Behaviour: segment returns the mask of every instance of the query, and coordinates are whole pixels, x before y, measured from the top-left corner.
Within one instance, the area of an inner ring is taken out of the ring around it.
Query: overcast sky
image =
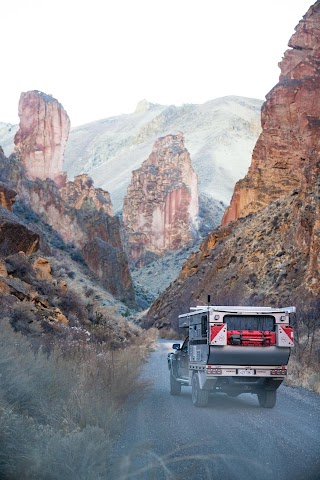
[[[79,0],[1,0],[0,18],[1,60],[0,121],[18,124],[18,103],[21,92],[36,89],[52,95],[60,101],[69,114],[73,126],[114,115],[133,112],[138,101],[145,98],[151,102],[165,104],[200,103],[226,95],[238,95],[263,99],[279,79],[278,63],[281,59],[296,25],[314,1],[308,0]]]

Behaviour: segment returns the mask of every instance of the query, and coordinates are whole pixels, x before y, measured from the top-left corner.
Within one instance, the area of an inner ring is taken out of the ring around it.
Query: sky
[[[165,105],[192,103],[200,103],[227,95],[235,95],[263,99],[278,81],[280,71],[278,67],[294,29],[315,0],[79,0],[1,0],[0,16],[1,20],[0,39],[1,43],[0,122],[18,123],[18,103],[21,92],[39,90],[52,95],[64,106],[74,126],[107,117],[133,112],[141,99]]]

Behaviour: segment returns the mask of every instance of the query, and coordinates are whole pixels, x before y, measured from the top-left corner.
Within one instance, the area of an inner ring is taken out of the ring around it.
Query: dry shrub
[[[313,358],[313,361],[311,362],[306,358],[298,359],[296,354],[293,354],[290,359],[288,371],[289,373],[286,383],[293,386],[301,386],[310,390],[320,393],[320,362]]]
[[[173,339],[171,340],[180,339],[184,339],[186,336],[185,332],[181,332],[177,333],[177,331],[170,327],[166,327],[159,330],[159,338],[168,339]]]
[[[108,351],[104,346],[92,345],[66,345],[62,348],[56,345],[50,354],[45,354],[40,350],[35,354],[26,338],[19,333],[14,332],[8,321],[1,321],[0,332],[0,479],[22,478],[27,479],[87,479],[108,478],[110,460],[109,453],[111,439],[119,427],[119,408],[131,392],[143,390],[145,386],[139,379],[139,366],[148,353],[148,347],[154,340],[154,333],[148,333],[137,339],[135,345],[122,350]]]
[[[289,375],[287,383],[292,385],[305,387],[314,391],[320,393],[320,332],[319,328],[320,306],[320,301],[316,300],[310,307],[301,310],[291,318],[294,330],[295,344],[293,354],[290,359],[289,367]]]
[[[29,258],[23,253],[16,253],[18,254],[11,255],[6,258],[5,261],[8,272],[14,276],[30,284],[35,278],[35,273],[29,261]]]

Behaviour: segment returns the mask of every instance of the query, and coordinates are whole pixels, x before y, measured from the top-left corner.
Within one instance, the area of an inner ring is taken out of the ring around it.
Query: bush
[[[0,479],[41,479],[46,480],[79,479],[94,480],[100,478],[108,478],[110,459],[109,453],[111,440],[118,428],[118,410],[129,394],[145,386],[138,380],[140,362],[147,355],[148,345],[153,339],[144,338],[134,346],[122,350],[112,351],[91,344],[55,346],[49,355],[39,350],[35,355],[26,337],[14,332],[8,321],[2,320],[0,331]]]

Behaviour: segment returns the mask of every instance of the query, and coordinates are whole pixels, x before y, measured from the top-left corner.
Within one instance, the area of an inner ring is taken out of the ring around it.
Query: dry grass
[[[170,327],[166,327],[168,328],[163,328],[159,330],[159,338],[175,340],[179,339],[184,340],[186,336],[185,334],[186,333],[181,331],[179,332]]]
[[[48,480],[77,479],[95,480],[101,478],[108,478],[110,463],[109,455],[112,438],[119,427],[119,409],[130,393],[146,388],[139,379],[139,366],[148,353],[148,348],[154,340],[154,332],[143,336],[136,340],[135,344],[123,350],[109,351],[105,347],[93,344],[61,348],[56,345],[49,356],[40,350],[36,355],[28,341],[22,334],[14,332],[8,321],[2,321],[0,334],[0,479],[44,479]]]
[[[294,319],[294,324],[295,346],[289,362],[289,375],[287,381],[288,385],[301,386],[316,392],[320,394],[320,330],[318,324],[319,310],[318,306],[308,312],[300,314],[300,316]]]
[[[306,363],[302,363],[297,360],[295,356],[292,356],[289,363],[289,374],[286,383],[293,386],[301,386],[308,389],[320,394],[320,365],[316,366],[307,366]]]

